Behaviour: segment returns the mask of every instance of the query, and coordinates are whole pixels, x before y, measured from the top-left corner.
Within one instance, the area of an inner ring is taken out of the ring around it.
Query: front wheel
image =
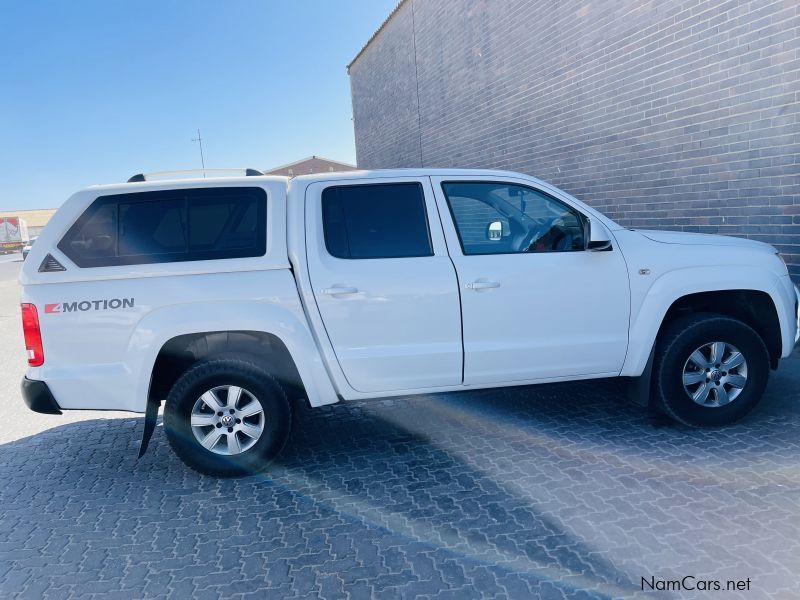
[[[656,405],[673,419],[690,426],[721,426],[737,421],[750,412],[762,398],[769,374],[769,354],[763,341],[753,329],[739,320],[715,314],[699,314],[676,320],[668,324],[658,340],[653,373]]]
[[[248,358],[226,357],[200,361],[186,371],[174,384],[165,403],[164,426],[169,443],[179,458],[190,467],[201,473],[223,477],[253,474],[263,471],[282,449],[288,436],[291,420],[290,406],[282,386],[262,367]]]

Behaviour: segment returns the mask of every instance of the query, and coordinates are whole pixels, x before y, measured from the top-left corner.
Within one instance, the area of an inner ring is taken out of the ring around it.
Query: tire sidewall
[[[171,445],[182,460],[191,467],[203,473],[221,475],[240,475],[260,472],[264,470],[285,444],[291,419],[288,402],[281,386],[266,372],[256,365],[245,360],[223,359],[202,361],[191,368],[178,379],[167,398],[164,415],[165,429]],[[253,446],[240,454],[229,456],[217,454],[203,447],[194,435],[190,422],[192,409],[202,394],[215,387],[231,385],[242,387],[256,397],[264,410],[264,432]]]
[[[683,324],[683,330],[677,333],[663,350],[662,358],[659,362],[656,375],[661,407],[672,417],[686,424],[700,426],[721,426],[739,420],[752,410],[762,397],[769,373],[769,356],[762,340],[752,328],[741,322],[730,318],[709,316],[695,318]],[[687,360],[692,352],[710,342],[725,342],[736,347],[746,359],[748,370],[747,383],[740,394],[728,404],[720,407],[708,407],[699,405],[687,394],[683,384],[683,371]]]

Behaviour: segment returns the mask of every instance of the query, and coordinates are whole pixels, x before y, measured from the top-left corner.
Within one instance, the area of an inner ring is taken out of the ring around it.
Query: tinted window
[[[322,196],[323,225],[326,247],[331,256],[347,259],[391,258],[429,256],[433,255],[429,232],[422,185],[415,183],[328,187],[324,190]]]
[[[216,250],[248,249],[257,245],[259,233],[259,218],[265,227],[265,223],[259,216],[258,202],[242,203],[235,198],[213,198],[209,199],[199,199],[189,203],[188,223],[189,229],[189,249],[194,252]]]
[[[544,193],[529,187],[501,182],[447,182],[442,185],[459,237],[464,254],[494,254],[573,251],[584,250],[584,218],[572,208]]]
[[[59,244],[59,248],[79,265],[78,259],[88,257],[99,259],[116,256],[117,246],[117,206],[112,204],[104,204],[94,207],[90,207],[87,211]]]
[[[147,192],[99,197],[67,232],[57,246],[80,267],[108,266],[262,256],[266,250],[266,194],[261,188],[203,188],[205,189]]]
[[[182,198],[161,201],[119,202],[118,207],[119,226],[118,231],[118,256],[158,255],[172,253],[186,253],[187,248],[185,215],[186,201]]]

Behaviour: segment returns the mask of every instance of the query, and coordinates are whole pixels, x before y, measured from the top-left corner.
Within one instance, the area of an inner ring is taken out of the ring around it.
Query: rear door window
[[[266,253],[266,194],[263,189],[236,187],[157,191],[98,197],[70,229],[57,246],[80,267],[90,267],[191,261],[262,256]]]
[[[327,187],[322,194],[322,208],[324,235],[327,251],[334,257],[345,259],[362,259],[416,257],[433,256],[433,251],[429,231],[423,190],[419,183],[392,183]]]

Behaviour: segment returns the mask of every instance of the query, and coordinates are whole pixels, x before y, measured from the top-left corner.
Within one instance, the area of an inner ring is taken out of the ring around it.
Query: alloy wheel
[[[202,446],[213,453],[228,456],[236,455],[246,451],[257,443],[264,431],[265,419],[263,407],[255,395],[243,388],[232,385],[216,386],[202,394],[197,400],[192,408],[190,424],[194,436]]]
[[[682,375],[684,389],[694,402],[705,407],[721,407],[735,400],[742,392],[747,382],[748,370],[744,355],[734,346],[726,342],[714,341],[703,345],[691,353],[684,366]]]

